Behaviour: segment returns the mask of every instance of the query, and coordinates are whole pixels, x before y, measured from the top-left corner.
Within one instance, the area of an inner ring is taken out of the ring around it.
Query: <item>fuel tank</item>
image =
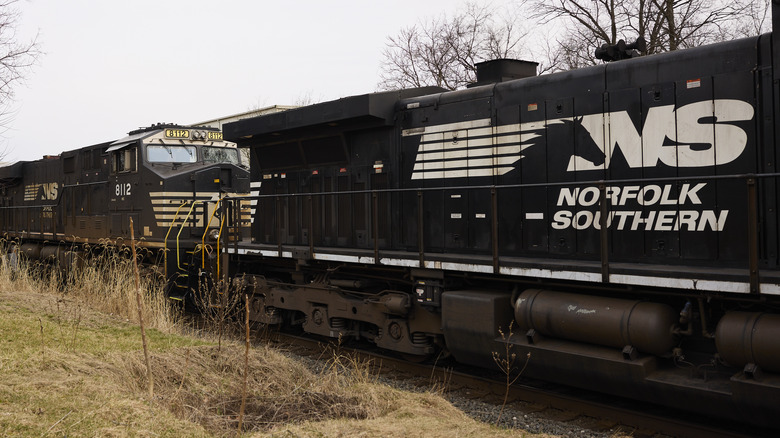
[[[514,303],[515,317],[521,331],[533,329],[544,336],[619,348],[623,348],[630,345],[641,352],[662,356],[669,353],[677,343],[674,331],[678,313],[668,305],[632,300],[627,300],[537,289],[528,289],[521,293]]]
[[[37,260],[41,258],[42,245],[35,243],[23,243],[20,247],[20,252],[32,260]]]
[[[747,364],[752,363],[767,371],[780,372],[780,323],[780,315],[757,312],[727,312],[718,323],[715,333],[716,348],[721,358],[730,365],[737,367],[743,367]]]

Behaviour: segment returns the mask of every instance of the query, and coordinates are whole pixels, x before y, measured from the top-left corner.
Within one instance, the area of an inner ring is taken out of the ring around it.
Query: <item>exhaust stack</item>
[[[476,70],[477,82],[469,85],[468,88],[511,80],[536,76],[537,62],[511,59],[498,59],[481,62],[476,64]]]

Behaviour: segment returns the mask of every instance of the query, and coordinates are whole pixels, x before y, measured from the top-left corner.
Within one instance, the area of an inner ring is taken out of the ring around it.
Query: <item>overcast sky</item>
[[[123,137],[128,131],[157,122],[189,124],[266,106],[292,104],[308,96],[316,102],[375,91],[379,78],[381,54],[388,36],[397,34],[400,29],[445,12],[451,15],[465,3],[459,0],[401,0],[385,1],[353,0],[294,0],[282,1],[220,0],[21,0],[16,4],[21,11],[17,38],[24,41],[38,33],[43,54],[23,85],[17,85],[11,117],[0,143],[9,150],[4,161],[31,160],[73,149]],[[493,0],[497,8],[512,0]]]

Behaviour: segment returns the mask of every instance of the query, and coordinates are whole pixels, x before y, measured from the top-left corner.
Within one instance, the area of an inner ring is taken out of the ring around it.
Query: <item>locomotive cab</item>
[[[0,179],[3,183],[0,206],[0,229],[6,238],[17,241],[30,258],[46,258],[52,253],[54,261],[68,253],[79,253],[86,245],[101,244],[123,246],[132,235],[149,259],[163,262],[166,277],[175,281],[184,293],[191,287],[189,271],[206,268],[206,254],[213,255],[227,242],[248,231],[249,217],[248,203],[236,202],[227,208],[224,198],[248,195],[250,174],[240,163],[240,156],[233,143],[225,142],[220,131],[213,128],[197,128],[158,124],[130,132],[127,137],[45,157],[41,160],[20,163],[0,169]],[[230,226],[224,225],[230,216]]]
[[[111,166],[109,209],[112,213],[112,232],[119,236],[127,236],[129,218],[141,215],[139,219],[144,225],[139,232],[143,238],[160,242],[166,247],[165,236],[175,232],[177,237],[197,237],[203,235],[208,227],[219,227],[217,210],[222,198],[240,193],[247,193],[249,188],[248,173],[240,163],[239,152],[232,144],[222,140],[222,133],[213,128],[189,128],[176,125],[157,125],[131,132],[126,138],[115,141],[106,149]]]
[[[233,203],[229,209],[223,199],[247,194],[249,190],[248,170],[241,164],[239,150],[231,143],[223,141],[221,132],[213,128],[196,128],[159,124],[129,133],[128,137],[112,143],[106,150],[111,167],[109,206],[113,235],[128,237],[129,220],[143,225],[135,230],[145,243],[162,249],[166,276],[174,280],[171,284],[170,296],[182,298],[196,285],[190,284],[190,278],[197,278],[198,269],[215,269],[211,265],[219,263],[217,253],[226,243],[248,232],[249,218],[248,204],[244,202]],[[231,227],[224,227],[229,216]]]

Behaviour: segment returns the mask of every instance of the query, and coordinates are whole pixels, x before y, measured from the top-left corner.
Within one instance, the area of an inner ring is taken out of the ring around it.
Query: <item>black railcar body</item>
[[[188,284],[188,273],[198,268],[193,260],[193,253],[203,261],[201,250],[228,240],[227,234],[237,235],[249,230],[249,202],[236,204],[236,210],[229,212],[220,202],[227,195],[249,194],[249,171],[241,164],[238,150],[223,140],[222,132],[212,128],[159,124],[130,132],[125,138],[69,151],[35,161],[18,162],[0,169],[0,232],[24,254],[34,259],[52,259],[64,268],[82,258],[85,246],[129,245],[131,220],[138,247],[149,248],[148,255],[164,262],[166,274],[172,281],[171,297],[182,298],[192,285]],[[220,218],[233,214],[231,229],[224,228]]]
[[[251,149],[252,236],[228,247],[232,271],[252,294],[252,320],[270,324],[299,324],[305,331],[325,336],[364,339],[400,353],[422,357],[444,349],[460,362],[491,367],[494,352],[504,352],[508,342],[519,358],[531,354],[525,375],[775,428],[780,394],[780,271],[778,267],[778,155],[780,45],[773,33],[757,37],[622,61],[557,74],[529,77],[449,92],[427,88],[355,96],[226,124],[226,138]]]

